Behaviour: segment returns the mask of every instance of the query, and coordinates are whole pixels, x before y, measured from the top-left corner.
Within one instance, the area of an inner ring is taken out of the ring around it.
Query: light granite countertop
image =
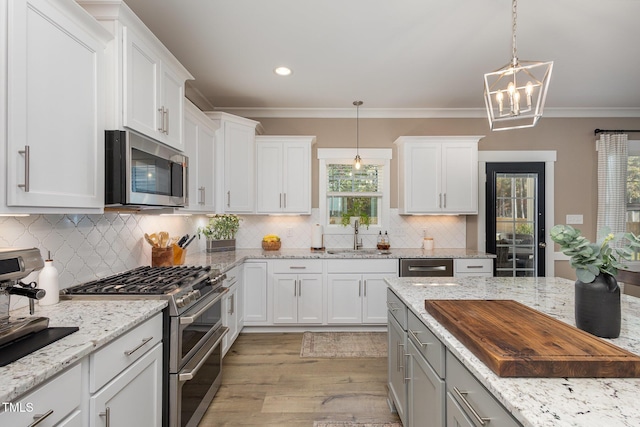
[[[36,305],[35,315],[50,318],[50,327],[77,326],[79,330],[41,349],[5,366],[0,368],[0,402],[9,402],[45,381],[149,318],[161,311],[168,303],[163,300],[104,300],[96,301],[64,300],[55,305],[41,307]],[[10,312],[12,318],[25,317],[29,316],[28,307]]]
[[[582,378],[501,378],[496,375],[426,311],[424,305],[424,299],[512,299],[574,326],[574,283],[566,279],[552,278],[388,278],[388,285],[446,346],[501,403],[525,426],[548,427],[575,426],[640,426],[640,404],[637,396],[640,391],[640,379],[630,378],[610,378],[604,379]],[[606,340],[636,354],[640,354],[640,299],[622,294],[622,325],[620,338]]]
[[[390,254],[383,254],[367,253],[366,250],[373,250],[373,248],[366,248],[362,253],[349,253],[331,254],[326,251],[312,251],[308,249],[283,249],[276,251],[265,251],[261,249],[238,249],[234,251],[209,253],[202,251],[192,253],[188,252],[185,261],[185,265],[209,265],[224,272],[242,263],[248,259],[389,259],[412,258],[495,258],[495,255],[468,249],[450,248],[440,248],[429,251],[413,248],[390,248]]]

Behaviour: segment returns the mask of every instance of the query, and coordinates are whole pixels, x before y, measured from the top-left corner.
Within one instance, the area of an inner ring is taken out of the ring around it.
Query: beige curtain
[[[598,203],[597,226],[598,233],[605,226],[610,228],[611,232],[616,233],[626,231],[626,191],[628,144],[628,134],[602,134],[597,144],[598,156]]]

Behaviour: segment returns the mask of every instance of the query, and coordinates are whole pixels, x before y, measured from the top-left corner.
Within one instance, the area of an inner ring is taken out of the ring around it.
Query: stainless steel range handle
[[[110,407],[106,407],[104,412],[99,413],[100,418],[101,417],[105,417],[105,427],[110,427]]]
[[[130,356],[131,355],[137,351],[154,338],[153,337],[152,335],[151,337],[143,338],[141,343],[138,346],[131,350],[124,351],[124,355],[126,356]]]
[[[204,347],[209,346],[209,349],[203,357],[199,361],[194,368],[188,371],[178,374],[178,380],[181,382],[192,380],[195,376],[199,370],[205,363],[211,354],[218,346],[222,340],[224,336],[228,333],[229,328],[225,327],[221,327],[222,333],[217,337],[215,333],[205,345],[204,343]],[[211,345],[208,344],[211,339],[215,338],[215,342]]]
[[[227,288],[222,288],[219,294],[212,300],[194,314],[189,316],[181,316],[179,321],[180,325],[189,324],[194,323],[196,319],[200,317],[205,312],[222,298],[225,293],[230,290]]]
[[[24,184],[18,184],[18,188],[23,188],[25,192],[29,192],[30,186],[30,182],[29,178],[30,174],[30,149],[29,145],[25,145],[24,150],[19,150],[18,153],[24,155],[25,163]]]
[[[34,427],[38,425],[55,412],[52,408],[45,413],[43,414],[37,414],[33,416],[34,422],[28,425],[30,426],[27,427]]]

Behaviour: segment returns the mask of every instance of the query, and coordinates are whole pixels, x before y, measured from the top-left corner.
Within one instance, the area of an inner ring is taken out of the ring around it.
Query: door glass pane
[[[537,251],[535,246],[536,215],[537,210],[535,197],[536,193],[537,179],[536,174],[498,173],[496,177],[496,248],[497,252],[496,269],[496,275],[500,277],[536,277]]]

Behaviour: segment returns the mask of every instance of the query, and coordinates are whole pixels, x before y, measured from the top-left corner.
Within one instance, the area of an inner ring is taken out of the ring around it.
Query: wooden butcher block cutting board
[[[506,377],[640,377],[640,357],[592,335],[512,300],[425,300],[425,309],[482,361],[499,376]]]

